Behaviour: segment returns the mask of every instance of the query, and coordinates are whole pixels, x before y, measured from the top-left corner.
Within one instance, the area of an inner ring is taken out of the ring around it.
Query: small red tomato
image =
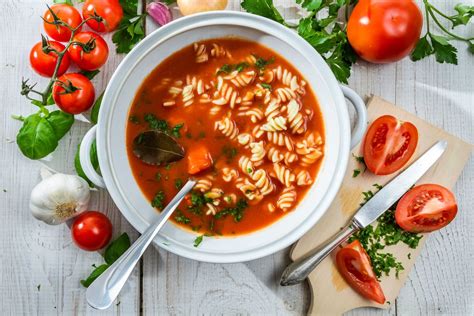
[[[42,43],[41,41],[33,46],[30,52],[30,63],[33,69],[40,75],[46,77],[52,77],[55,69],[58,58],[57,54],[52,51],[46,54],[43,50]],[[61,62],[60,66],[58,70],[57,76],[60,76],[66,72],[70,65],[70,58],[68,53],[66,52]],[[48,46],[53,49],[60,52],[64,50],[65,46],[58,42],[53,41],[49,41]]]
[[[116,29],[120,23],[123,16],[123,11],[121,6],[118,0],[87,0],[83,6],[83,18],[86,19],[89,17],[94,16],[95,12],[99,16],[103,18],[103,22],[99,22],[95,20],[89,20],[86,22],[89,27],[94,30],[98,32],[110,32]]]
[[[385,175],[393,173],[400,169],[410,160],[416,149],[418,141],[418,132],[416,127],[410,122],[403,122],[390,115],[385,115],[376,119],[370,126],[366,134],[363,147],[364,149],[364,160],[369,170],[377,175]]]
[[[88,211],[81,214],[75,219],[71,229],[72,238],[75,244],[80,248],[87,251],[94,251],[105,247],[111,239],[112,233],[112,225],[108,217],[101,213],[96,211]]]
[[[70,57],[78,66],[80,68],[84,70],[91,71],[96,70],[103,66],[107,60],[109,52],[107,43],[105,41],[101,36],[93,32],[80,32],[74,36],[73,41],[82,43],[86,46],[84,48],[80,45],[74,44],[70,46],[69,51]]]
[[[43,20],[44,29],[49,36],[55,40],[65,42],[70,40],[71,34],[70,29],[65,26],[54,25],[54,19],[53,15],[51,11],[62,21],[67,24],[72,28],[76,28],[82,23],[82,18],[78,10],[73,7],[74,6],[63,4],[56,4],[52,6],[44,13]]]
[[[350,44],[359,56],[367,61],[375,63],[387,63],[397,61],[405,57],[412,51],[419,39],[421,33],[423,22],[423,16],[417,4],[412,0],[359,0],[350,16],[347,27],[347,34]]]
[[[54,101],[58,107],[65,112],[72,114],[79,114],[89,109],[93,104],[95,96],[94,88],[90,80],[83,75],[76,73],[68,73],[58,78],[53,87],[52,93]]]
[[[437,184],[424,184],[415,187],[405,194],[398,203],[395,214],[395,218],[398,225],[403,229],[410,232],[429,232],[443,228],[451,222],[455,217],[457,213],[457,204],[453,193],[449,190]]]

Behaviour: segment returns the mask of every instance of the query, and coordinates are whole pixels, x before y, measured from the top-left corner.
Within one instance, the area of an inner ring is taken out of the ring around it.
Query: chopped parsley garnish
[[[169,162],[165,167],[166,170],[170,170],[172,166],[171,162],[170,164]]]
[[[186,136],[188,139],[192,139],[192,135],[191,132],[187,132],[186,135]]]
[[[163,209],[165,196],[163,191],[158,191],[152,200],[151,203],[152,207],[154,207],[161,210]]]
[[[248,205],[247,201],[245,199],[241,198],[242,199],[239,199],[235,206],[236,207],[231,207],[225,208],[221,211],[215,214],[214,217],[215,219],[219,219],[228,215],[230,215],[234,217],[234,221],[236,222],[240,222],[242,220],[243,214]]]
[[[171,133],[174,137],[179,138],[181,137],[180,130],[184,125],[184,123],[179,123],[181,124],[178,124],[172,128]]]
[[[168,133],[169,126],[166,120],[159,119],[153,114],[147,114],[144,116],[144,120],[148,123],[150,128],[153,129],[155,129],[161,131],[165,133]]]
[[[194,241],[194,247],[197,247],[202,243],[204,235],[199,235],[201,236],[196,237]]]
[[[140,121],[136,115],[132,115],[129,117],[129,121],[134,124],[139,124],[140,122]]]
[[[237,149],[235,147],[229,146],[225,146],[222,148],[222,152],[223,154],[227,159],[229,161],[233,160],[238,153]]]
[[[259,56],[254,54],[253,56],[256,58],[255,67],[256,67],[260,70],[264,70],[266,66],[270,65],[270,64],[274,63],[275,59],[274,57],[269,58],[271,59],[266,60]]]
[[[203,207],[208,203],[214,201],[210,198],[205,197],[203,193],[196,191],[192,191],[191,194],[191,205],[187,207],[189,211],[197,215],[201,215],[202,213]]]
[[[400,271],[405,270],[402,264],[392,253],[383,252],[386,246],[394,245],[400,242],[404,243],[414,250],[417,247],[422,236],[418,234],[405,231],[399,227],[395,220],[395,213],[396,205],[394,205],[379,218],[377,226],[370,225],[354,234],[349,240],[349,242],[358,239],[367,252],[371,260],[373,270],[378,279],[384,274],[388,276],[391,271],[395,269],[396,277],[398,277]],[[375,194],[370,190],[363,192],[364,201],[361,205],[365,204]],[[383,186],[375,184],[373,186],[379,189]]]
[[[247,168],[247,173],[251,174],[252,172],[252,168]]]
[[[176,212],[176,216],[173,218],[177,221],[175,222],[187,224],[191,223],[191,220],[184,215],[180,210],[177,210]]]
[[[175,186],[177,190],[178,188],[178,190],[182,188],[183,184],[183,180],[179,178],[175,179]]]
[[[272,91],[272,86],[269,84],[265,83],[261,83],[261,86],[266,89]]]
[[[233,65],[231,64],[225,64],[217,71],[216,75],[222,74],[223,73],[228,74],[235,70],[239,72],[239,73],[243,71],[245,68],[249,67],[249,64],[245,62],[241,62],[241,63]]]
[[[158,171],[155,175],[155,179],[158,181],[160,181],[162,177],[161,173],[159,172]]]
[[[362,156],[357,156],[353,154],[352,155],[353,157],[356,161],[357,162],[363,165],[363,170],[362,170],[358,168],[353,170],[353,178],[357,177],[358,175],[364,172],[367,168],[366,163],[365,165],[364,157]]]
[[[206,137],[206,135],[204,131],[200,131],[202,132],[199,132],[198,137],[198,139],[201,139]]]

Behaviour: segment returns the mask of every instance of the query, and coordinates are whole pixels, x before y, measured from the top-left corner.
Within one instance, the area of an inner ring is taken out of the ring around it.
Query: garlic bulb
[[[90,191],[88,183],[80,177],[75,175],[69,175],[57,173],[44,179],[32,189],[29,206],[33,216],[37,219],[51,225],[56,225],[62,223],[86,210],[87,208],[90,196]]]
[[[167,5],[159,1],[156,1],[149,3],[146,8],[148,14],[152,17],[155,22],[161,26],[162,26],[168,23],[172,20],[172,17],[171,12]]]

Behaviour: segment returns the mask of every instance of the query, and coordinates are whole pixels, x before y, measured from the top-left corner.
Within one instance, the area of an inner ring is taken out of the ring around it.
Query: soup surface
[[[185,228],[206,235],[232,235],[252,232],[273,223],[295,208],[316,178],[324,152],[324,126],[316,98],[298,71],[286,60],[270,49],[257,43],[237,38],[220,38],[199,42],[182,49],[164,60],[143,82],[131,106],[126,132],[128,156],[133,173],[139,186],[152,205],[159,210],[165,206],[191,176],[199,180],[193,191],[186,198],[172,217],[172,221]],[[183,151],[182,159],[174,157],[173,162],[161,161],[160,165],[145,163],[136,148],[142,140],[143,133],[152,130],[168,135],[177,142]]]

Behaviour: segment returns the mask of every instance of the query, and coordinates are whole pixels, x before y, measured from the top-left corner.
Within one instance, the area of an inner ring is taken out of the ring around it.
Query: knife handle
[[[280,282],[282,286],[294,285],[300,283],[306,279],[307,277],[321,261],[325,259],[334,249],[344,242],[354,233],[360,229],[353,223],[352,223],[344,228],[337,234],[321,246],[311,251],[306,255],[287,266],[282,275]]]

